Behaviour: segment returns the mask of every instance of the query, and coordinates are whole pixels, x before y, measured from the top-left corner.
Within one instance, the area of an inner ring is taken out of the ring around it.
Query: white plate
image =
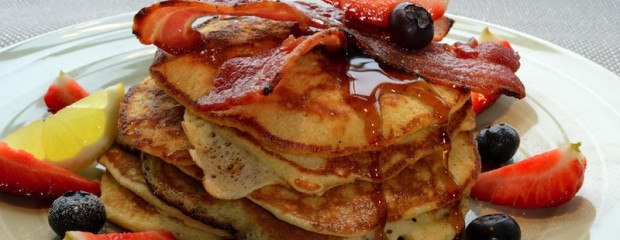
[[[584,186],[575,199],[561,207],[530,211],[494,207],[479,203],[473,203],[474,211],[468,217],[492,211],[503,211],[517,218],[523,229],[524,239],[611,239],[617,237],[617,230],[613,227],[620,219],[620,207],[613,206],[620,200],[620,138],[620,78],[603,68],[569,51],[539,39],[511,30],[463,17],[451,16],[457,21],[446,41],[465,41],[471,37],[476,37],[484,27],[489,26],[493,32],[507,39],[520,54],[522,66],[518,73],[527,88],[527,97],[519,102],[505,96],[490,110],[479,117],[479,126],[505,121],[515,127],[521,134],[522,142],[518,155],[523,157],[548,150],[569,142],[582,141],[582,150],[589,159]],[[0,50],[0,138],[29,122],[47,114],[41,97],[61,69],[74,77],[91,92],[121,81],[130,86],[146,77],[148,68],[155,50],[153,46],[141,46],[131,33],[132,13],[113,17],[69,27]],[[30,199],[0,194],[0,236],[4,239],[50,239],[55,236],[47,226],[46,205]]]

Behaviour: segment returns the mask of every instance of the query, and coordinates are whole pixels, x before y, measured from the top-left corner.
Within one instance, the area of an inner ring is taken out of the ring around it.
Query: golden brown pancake
[[[382,140],[377,144],[369,143],[365,118],[345,101],[350,92],[343,91],[341,76],[328,70],[332,65],[336,65],[342,60],[322,52],[320,48],[299,58],[296,64],[290,68],[285,76],[295,76],[282,79],[270,95],[258,102],[233,108],[225,111],[201,112],[198,108],[198,99],[211,91],[221,62],[227,59],[238,56],[248,56],[280,44],[282,40],[274,36],[269,32],[259,32],[263,38],[241,39],[233,34],[229,35],[241,44],[218,49],[212,54],[208,52],[175,56],[159,52],[151,68],[151,75],[160,87],[187,108],[204,119],[220,125],[234,128],[248,134],[262,145],[280,152],[309,156],[335,157],[376,150],[405,141],[413,134],[429,126],[445,124],[447,116],[438,118],[438,112],[445,111],[454,114],[469,98],[469,94],[464,90],[425,84],[422,80],[415,84],[423,97],[399,94],[385,93],[379,100]],[[221,38],[211,39],[210,31],[216,31],[212,28],[206,27],[200,29],[208,42],[226,40]],[[252,28],[256,23],[238,19],[237,24],[238,29]],[[262,24],[269,25],[272,21],[261,21]]]
[[[236,144],[229,141],[215,134],[212,129],[213,125],[186,111],[183,127],[189,135],[194,136],[192,139],[195,149],[190,150],[191,155],[203,175],[203,185],[208,193],[219,199],[235,199],[244,198],[249,193],[257,189],[268,185],[277,184],[286,184],[275,171],[273,171],[255,156],[241,148]]]
[[[152,77],[161,88],[199,118],[218,126],[212,128],[214,132],[257,158],[258,162],[244,164],[265,167],[252,171],[256,173],[274,172],[277,178],[255,177],[264,181],[250,181],[257,184],[251,187],[242,184],[239,192],[227,195],[219,193],[228,193],[206,185],[207,189],[218,197],[229,199],[242,197],[249,192],[265,185],[285,181],[299,192],[319,195],[334,187],[360,179],[378,182],[394,177],[408,165],[441,148],[449,129],[470,130],[473,126],[473,117],[466,103],[470,93],[461,89],[433,85],[420,81],[412,83],[415,95],[385,92],[378,100],[377,105],[380,110],[380,123],[381,141],[369,142],[368,121],[348,100],[349,92],[339,74],[328,71],[331,65],[337,65],[343,59],[317,49],[299,58],[294,66],[290,68],[284,78],[268,97],[248,105],[237,106],[225,111],[200,112],[197,101],[212,90],[221,61],[238,56],[251,56],[276,45],[282,41],[280,32],[275,38],[268,32],[255,32],[256,36],[247,41],[234,35],[211,37],[227,20],[215,19],[201,28],[208,43],[223,41],[228,37],[235,37],[236,44],[221,48],[215,47],[214,54],[207,52],[174,56],[159,52],[151,68]],[[237,31],[254,28],[255,19],[237,18],[235,22]],[[217,166],[209,156],[215,156],[220,154],[193,154],[197,158],[207,158],[198,166]],[[199,143],[204,136],[186,132],[195,147],[201,148]],[[272,21],[259,21],[261,27],[271,25]],[[379,173],[371,172],[377,163]],[[217,175],[206,173],[206,178]]]
[[[177,209],[160,200],[152,194],[144,179],[144,173],[142,169],[141,159],[126,152],[117,147],[113,146],[104,153],[97,161],[106,167],[106,173],[114,177],[115,181],[122,184],[126,188],[130,190],[156,209],[163,214],[182,222],[186,225],[211,235],[226,238],[232,236],[224,230],[215,228],[209,225],[206,225],[185,215]]]
[[[232,200],[221,200],[214,198],[203,189],[199,181],[185,175],[173,166],[165,163],[159,159],[149,156],[144,161],[143,166],[147,182],[155,195],[178,208],[193,218],[210,225],[217,225],[230,231],[236,239],[288,239],[284,236],[304,236],[308,239],[328,239],[330,237],[308,232],[280,221],[267,211],[263,209],[246,199]]]
[[[380,184],[375,184],[363,181],[358,181],[331,189],[320,196],[307,195],[285,186],[279,185],[266,186],[251,193],[248,198],[271,212],[284,221],[311,231],[329,234],[347,236],[357,236],[362,235],[382,224],[381,211],[386,208],[388,222],[411,218],[424,213],[458,201],[469,192],[480,170],[479,162],[474,143],[469,133],[461,133],[452,138],[452,147],[447,160],[449,168],[444,167],[443,151],[428,156],[408,167],[395,177]],[[378,204],[379,200],[385,204]]]
[[[132,159],[107,166],[121,185],[141,196],[143,191],[124,179],[139,175],[135,169],[142,169],[149,194],[144,195],[146,200],[154,196],[167,204],[157,208],[173,207],[187,216],[237,239],[376,239],[384,235],[391,239],[431,239],[453,238],[462,231],[468,193],[479,172],[479,160],[470,130],[475,126],[468,90],[433,85],[402,73],[394,75],[371,59],[360,57],[346,58],[318,47],[297,59],[268,96],[250,104],[237,106],[227,110],[202,112],[198,100],[212,91],[222,63],[229,59],[239,57],[250,58],[280,45],[284,38],[294,33],[292,24],[242,17],[226,19],[213,18],[200,27],[207,45],[204,51],[176,56],[159,51],[151,68],[151,78],[136,86],[126,98],[121,140],[145,153],[143,163]],[[361,89],[372,83],[393,84],[405,87],[362,96]],[[176,150],[189,154],[196,165],[183,160],[165,159]],[[367,77],[364,72],[380,73],[379,80]],[[164,128],[152,127],[163,120],[169,120]],[[179,119],[180,109],[185,109],[182,127]],[[174,139],[174,143],[166,144],[167,138]],[[389,75],[399,79],[384,80]]]
[[[143,152],[157,156],[172,164],[185,166],[194,164],[187,150],[192,147],[186,138],[180,123],[182,119],[184,111],[184,107],[167,95],[164,91],[159,88],[151,81],[145,81],[132,87],[126,93],[121,105],[120,115],[118,124],[119,128],[119,141],[124,145],[128,145]]]
[[[207,240],[212,239],[222,239],[222,238],[205,231],[187,225],[183,222],[177,219],[161,213],[160,211],[129,190],[117,183],[109,173],[105,173],[102,177],[101,182],[101,199],[105,206],[106,214],[108,221],[112,222],[126,229],[133,231],[164,230],[171,232],[176,239],[203,239]]]
[[[372,180],[367,170],[371,162],[371,153],[363,153],[335,159],[312,157],[278,153],[258,145],[252,139],[236,130],[215,125],[205,121],[188,112],[185,117],[185,129],[195,147],[203,150],[194,153],[195,159],[202,159],[197,162],[205,168],[229,170],[231,164],[245,164],[244,171],[236,171],[236,176],[230,171],[220,171],[215,175],[212,169],[204,180],[225,180],[239,184],[234,187],[230,185],[204,184],[209,192],[218,198],[231,199],[244,197],[250,192],[266,185],[277,184],[286,181],[297,190],[306,193],[322,193],[332,187],[359,179]],[[409,144],[394,145],[389,162],[380,165],[381,174],[385,179],[394,176],[408,164],[412,164],[421,157],[441,148],[439,130],[435,127],[430,127],[412,136],[414,140],[408,140]],[[131,88],[122,106],[124,119],[139,119],[143,122],[154,122],[159,119],[158,115],[168,116],[176,116],[178,108],[159,109],[157,115],[150,115],[151,111],[142,111],[138,106],[149,106],[156,109],[158,105],[175,105],[172,98],[158,95],[162,92],[149,78]],[[166,150],[173,152],[186,152],[188,141],[183,132],[161,137],[150,137],[172,132],[168,129],[181,129],[179,120],[167,123],[165,130],[154,128],[136,128],[131,126],[132,121],[120,121],[120,128],[132,130],[121,131],[121,137],[127,132],[134,133],[125,139],[135,139],[129,145],[142,151],[163,158],[166,154],[153,154],[154,146],[165,146]],[[466,130],[473,126],[473,118],[470,111],[463,111],[470,106],[465,104],[462,110],[454,113],[452,122],[455,127],[452,132]],[[197,178],[202,178],[202,174],[195,166],[171,162],[180,167],[184,172]],[[222,138],[217,135],[227,136],[219,143],[206,141],[211,138]],[[220,150],[207,155],[205,147],[213,151]],[[433,139],[428,137],[434,133]],[[184,144],[170,144],[175,142]],[[383,153],[391,150],[387,149]]]
[[[189,177],[183,175],[174,167],[156,158],[150,157],[145,160],[146,178],[151,187],[160,190],[155,194],[167,202],[174,202],[176,207],[202,221],[209,222],[215,215],[220,214],[227,216],[235,233],[235,239],[367,239],[373,239],[376,230],[382,229],[390,240],[395,240],[402,236],[406,239],[452,239],[463,230],[463,215],[467,210],[466,205],[460,201],[414,217],[398,221],[388,222],[384,228],[378,228],[364,236],[347,238],[319,234],[301,229],[282,221],[269,212],[245,199],[237,200],[226,200],[228,206],[226,211],[218,207],[211,196],[202,189],[199,182]]]
[[[199,118],[187,110],[183,124],[189,139],[196,149],[190,153],[198,166],[202,168],[205,173],[204,184],[208,192],[219,198],[230,199],[244,197],[250,192],[266,185],[279,184],[285,181],[297,191],[309,194],[320,195],[331,188],[360,179],[367,181],[376,181],[369,170],[375,162],[376,155],[382,160],[377,165],[379,175],[385,180],[394,177],[407,166],[413,164],[419,159],[431,153],[442,149],[442,131],[435,127],[429,127],[411,136],[406,144],[397,144],[378,152],[365,152],[337,158],[327,158],[281,153],[260,145],[250,136],[234,129],[215,125]],[[470,129],[474,124],[473,112],[469,111],[470,105],[466,104],[461,111],[454,114],[452,121],[454,127],[449,131],[456,133]]]

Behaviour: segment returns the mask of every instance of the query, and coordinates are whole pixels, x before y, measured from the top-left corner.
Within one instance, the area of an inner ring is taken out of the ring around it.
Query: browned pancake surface
[[[404,170],[394,178],[387,180],[381,184],[374,184],[362,181],[358,181],[331,189],[320,196],[307,195],[281,185],[274,185],[260,188],[247,197],[287,222],[312,231],[340,235],[358,235],[366,233],[379,226],[384,221],[395,221],[414,217],[437,208],[441,208],[459,201],[468,194],[480,170],[478,157],[474,143],[469,133],[464,132],[453,136],[452,149],[444,160],[443,151],[439,151],[422,159]]]
[[[139,150],[159,157],[168,162],[177,165],[193,165],[193,161],[189,155],[188,149],[192,147],[185,135],[181,125],[185,108],[168,95],[161,89],[156,86],[153,81],[145,81],[130,88],[122,101],[118,126],[119,128],[119,137],[123,143],[127,144]]]
[[[271,21],[239,21],[236,29],[254,28],[258,26],[276,30],[257,33],[261,38],[242,39],[244,35],[235,39],[237,44],[219,48],[209,49],[202,53],[174,56],[159,52],[151,68],[151,75],[160,87],[183,105],[202,118],[220,125],[232,127],[248,134],[265,146],[278,151],[295,154],[328,157],[344,156],[354,153],[376,150],[404,141],[412,134],[430,126],[446,124],[448,116],[438,116],[439,112],[455,113],[470,96],[465,90],[430,85],[423,82],[417,82],[413,95],[385,93],[379,100],[381,125],[378,129],[381,133],[382,139],[378,144],[369,141],[368,119],[351,105],[348,101],[349,94],[346,79],[340,79],[341,75],[330,68],[334,65],[341,65],[342,56],[336,56],[323,52],[320,48],[299,58],[271,94],[260,101],[248,105],[238,106],[226,111],[206,112],[199,111],[197,100],[211,91],[221,63],[229,58],[253,56],[281,44],[281,33],[287,31],[286,27],[274,27]],[[206,24],[202,30],[207,41],[223,41],[222,37],[211,39],[210,31],[217,31],[219,25]]]

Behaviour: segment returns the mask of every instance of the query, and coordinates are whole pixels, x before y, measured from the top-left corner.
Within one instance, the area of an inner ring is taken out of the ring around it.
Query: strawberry
[[[496,102],[500,95],[501,94],[483,94],[475,92],[471,92],[471,96],[473,108],[476,115],[480,114],[491,106]],[[479,43],[486,42],[494,42],[508,48],[512,49],[512,48],[509,42],[495,35],[489,31],[488,27],[485,27],[482,31],[479,38]]]
[[[345,18],[349,19],[353,19],[377,26],[382,27],[387,27],[388,25],[389,17],[394,7],[400,3],[405,2],[412,2],[426,9],[430,13],[433,20],[437,20],[443,16],[446,10],[448,2],[447,0],[322,0],[325,2],[345,11]]]
[[[479,39],[479,42],[494,42],[508,48],[512,49],[511,45],[510,44],[507,40],[503,39],[496,35],[490,32],[489,28],[487,27],[485,27],[481,32]]]
[[[579,190],[583,184],[586,165],[586,159],[579,150],[580,142],[564,148],[559,148],[536,155],[522,161],[490,171],[482,173],[479,177],[477,182],[471,191],[471,198],[499,205],[513,206],[519,208],[536,208],[557,206],[570,200]]]
[[[72,78],[72,77],[61,71],[59,75],[53,84],[49,87],[47,92],[44,97],[45,103],[51,113],[55,113],[65,107],[89,95],[89,93]]]
[[[472,104],[475,114],[478,115],[485,111],[487,109],[495,103],[500,96],[500,94],[490,94],[486,95],[481,93],[473,92],[471,92],[471,96]]]
[[[18,195],[47,199],[53,199],[70,190],[76,191],[83,190],[100,196],[100,188],[99,183],[70,171],[39,160],[27,152],[20,150],[16,150],[12,148],[4,142],[0,142],[0,192]]]
[[[117,233],[99,234],[95,234],[88,232],[72,231],[68,231],[65,235],[64,240],[141,240],[145,239],[154,240],[175,240],[174,236],[169,232],[165,231],[150,231],[127,233]]]

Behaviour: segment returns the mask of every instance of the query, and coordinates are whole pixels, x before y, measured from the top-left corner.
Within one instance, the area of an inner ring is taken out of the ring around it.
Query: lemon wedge
[[[13,148],[23,150],[35,156],[36,158],[70,170],[76,171],[90,165],[113,143],[117,133],[117,126],[120,104],[125,93],[123,83],[115,85],[94,93],[64,108],[53,115],[49,115],[43,120],[37,120],[7,136],[3,141]]]

